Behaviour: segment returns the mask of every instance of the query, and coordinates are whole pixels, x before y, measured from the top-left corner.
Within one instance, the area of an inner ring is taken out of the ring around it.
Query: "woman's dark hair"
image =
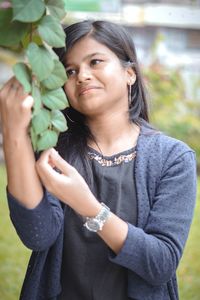
[[[132,87],[131,93],[132,97],[131,105],[129,109],[129,118],[135,123],[140,124],[142,120],[149,121],[147,104],[144,87],[138,63],[134,44],[131,36],[122,26],[106,21],[99,21],[88,20],[76,23],[69,26],[64,29],[66,34],[66,48],[55,49],[55,51],[59,57],[60,61],[65,65],[65,56],[69,49],[70,49],[83,37],[88,36],[109,48],[117,56],[124,67],[132,67],[136,75],[136,80]],[[67,152],[76,155],[79,153],[83,160],[86,168],[87,162],[87,138],[95,140],[85,123],[85,119],[83,115],[71,107],[69,107],[64,111],[68,125],[68,132],[65,134],[61,134],[58,143],[58,149],[65,158]],[[73,162],[75,157],[70,156]]]

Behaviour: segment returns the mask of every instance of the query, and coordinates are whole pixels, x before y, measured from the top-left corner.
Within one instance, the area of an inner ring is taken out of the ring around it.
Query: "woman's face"
[[[65,85],[64,88],[70,103],[72,107],[86,116],[90,117],[100,115],[107,112],[122,111],[128,111],[128,90],[127,85],[130,80],[130,77],[135,78],[135,75],[132,69],[124,69],[121,64],[117,56],[108,48],[104,45],[89,37],[84,37],[73,46],[68,52],[65,59],[66,71],[68,76],[68,80]]]

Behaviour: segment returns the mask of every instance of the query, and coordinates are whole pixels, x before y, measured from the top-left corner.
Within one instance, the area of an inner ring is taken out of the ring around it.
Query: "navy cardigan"
[[[178,291],[176,281],[176,270],[187,239],[195,205],[196,191],[196,165],[194,151],[182,142],[142,126],[136,149],[135,176],[138,205],[138,212],[137,227],[128,223],[128,234],[125,242],[120,252],[116,256],[110,251],[109,259],[118,264],[128,269],[128,295],[134,299],[143,300],[178,300]],[[22,300],[30,300],[55,299],[60,292],[60,275],[62,260],[63,234],[63,221],[64,217],[62,204],[45,190],[43,198],[37,207],[33,209],[24,208],[8,191],[8,200],[11,219],[22,242],[29,248],[33,250],[27,270],[20,298]]]

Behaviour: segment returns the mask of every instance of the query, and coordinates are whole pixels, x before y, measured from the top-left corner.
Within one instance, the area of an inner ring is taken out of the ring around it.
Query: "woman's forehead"
[[[84,60],[96,55],[109,56],[116,56],[114,52],[110,50],[107,46],[101,43],[90,37],[85,37],[83,38],[82,38],[78,41],[70,48],[66,54],[66,59],[65,57],[66,62],[70,62],[75,59],[75,60],[79,59]]]

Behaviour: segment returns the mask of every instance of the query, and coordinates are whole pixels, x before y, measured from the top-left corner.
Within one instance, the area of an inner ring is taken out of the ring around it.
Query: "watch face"
[[[100,229],[100,225],[98,220],[93,219],[89,219],[86,223],[85,225],[87,229],[91,231],[96,232]]]

